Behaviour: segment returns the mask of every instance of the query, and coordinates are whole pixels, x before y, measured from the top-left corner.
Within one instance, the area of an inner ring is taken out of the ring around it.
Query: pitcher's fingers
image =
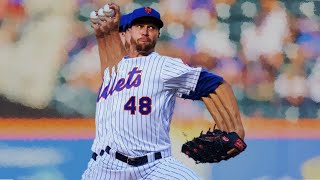
[[[94,30],[96,34],[97,30],[98,32],[99,30],[100,25],[92,23],[91,26]]]
[[[106,21],[100,21],[102,20],[99,21],[100,29],[101,31],[105,33],[107,33],[109,29],[108,24]]]
[[[232,121],[224,106],[222,104],[220,100],[216,94],[214,93],[210,93],[209,96],[212,100],[216,106],[223,119],[223,120],[226,124],[228,131],[229,132],[231,132],[235,130],[235,129],[231,122]]]
[[[224,122],[221,116],[216,107],[211,98],[207,97],[203,97],[201,98],[204,103],[206,106],[209,112],[213,118],[218,127],[218,129],[222,130],[223,131],[228,131],[227,127]]]
[[[104,32],[102,33],[106,33],[107,32],[104,27],[100,25],[99,27],[99,31]]]
[[[109,6],[109,7],[115,11],[114,19],[115,17],[115,19],[119,19],[120,21],[121,14],[119,5],[118,5],[114,3],[110,3]]]
[[[91,24],[91,26],[96,34],[99,33],[101,33],[100,26],[96,24]]]
[[[109,7],[114,10],[116,10],[114,11],[120,13],[120,6],[112,2],[113,3],[109,3]]]
[[[109,18],[105,16],[99,16],[99,20],[104,22],[108,20]]]

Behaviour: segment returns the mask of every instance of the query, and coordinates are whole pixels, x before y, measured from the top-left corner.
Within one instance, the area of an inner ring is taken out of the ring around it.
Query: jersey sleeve
[[[198,67],[199,68],[194,68],[187,65],[183,63],[181,59],[171,58],[166,58],[163,64],[161,72],[161,77],[164,83],[165,88],[172,90],[174,90],[177,92],[176,96],[181,96],[181,94],[189,94],[190,92],[195,90],[199,77],[202,68]]]
[[[199,79],[196,86],[195,91],[191,91],[189,94],[177,93],[178,97],[181,97],[185,99],[200,100],[202,96],[203,97],[207,97],[208,95],[216,90],[220,84],[222,84],[224,80],[223,77],[220,76],[207,71],[208,70],[202,69],[201,73],[200,74]]]

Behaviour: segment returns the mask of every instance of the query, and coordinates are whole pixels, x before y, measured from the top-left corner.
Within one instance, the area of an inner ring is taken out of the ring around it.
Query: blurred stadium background
[[[157,45],[157,50],[160,54],[178,57],[193,66],[202,66],[213,72],[222,76],[232,85],[238,101],[247,132],[248,150],[242,155],[227,162],[211,165],[196,165],[178,152],[182,142],[209,126],[212,121],[210,116],[201,102],[178,99],[173,120],[172,134],[175,156],[193,168],[205,179],[248,179],[263,180],[280,179],[284,180],[303,179],[320,179],[320,132],[320,1],[311,0],[148,0],[120,0],[115,2],[120,5],[123,14],[130,13],[135,7],[150,6],[160,11],[165,25],[161,32],[160,40]],[[101,83],[99,59],[95,38],[88,18],[90,12],[111,1],[99,0],[0,0],[0,179],[39,180],[46,179],[59,180],[80,179],[90,157],[90,149],[94,132],[94,119],[96,94]]]

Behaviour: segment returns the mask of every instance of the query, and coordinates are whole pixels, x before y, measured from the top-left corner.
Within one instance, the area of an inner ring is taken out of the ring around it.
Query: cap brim
[[[159,29],[163,27],[164,24],[163,23],[160,19],[150,16],[143,16],[141,17],[135,18],[131,23],[130,22],[131,26],[136,22],[142,19],[151,19],[152,21],[153,22],[157,25]]]

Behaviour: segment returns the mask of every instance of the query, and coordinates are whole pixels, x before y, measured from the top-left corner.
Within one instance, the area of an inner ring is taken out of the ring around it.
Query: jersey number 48
[[[129,110],[131,115],[135,115],[137,107],[136,108],[136,104],[138,104],[139,108],[138,106],[139,113],[143,115],[148,115],[151,111],[152,109],[151,104],[152,106],[152,101],[150,97],[144,96],[139,99],[138,102],[136,102],[136,96],[131,96],[124,106],[124,110]]]

